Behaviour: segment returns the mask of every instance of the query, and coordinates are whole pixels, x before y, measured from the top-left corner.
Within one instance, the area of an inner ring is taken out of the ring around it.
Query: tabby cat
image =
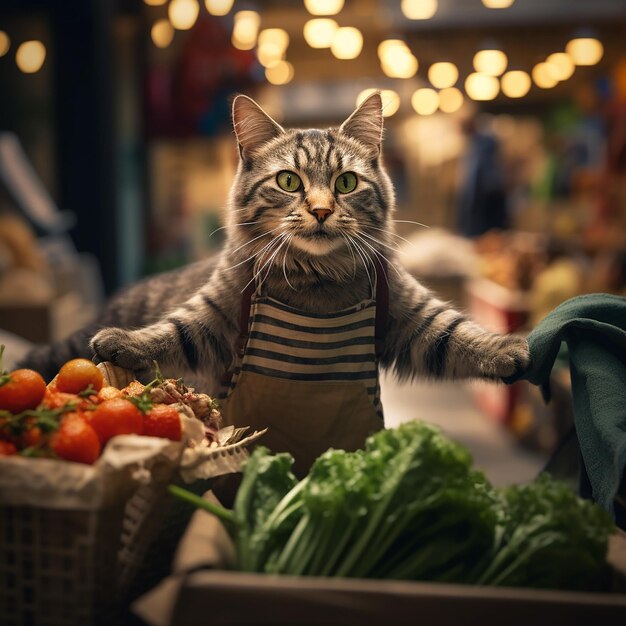
[[[35,350],[24,363],[51,376],[62,362],[73,356],[91,355],[86,340],[99,329],[89,344],[96,357],[133,370],[146,370],[157,360],[165,372],[204,379],[203,390],[216,394],[222,375],[235,364],[242,293],[251,280],[270,297],[304,312],[317,313],[342,310],[371,296],[374,277],[388,282],[389,301],[384,345],[378,355],[379,366],[392,369],[401,380],[415,377],[460,378],[475,377],[502,379],[528,367],[528,346],[524,338],[489,333],[433,295],[398,263],[394,230],[394,190],[382,163],[381,148],[383,125],[381,97],[376,93],[364,101],[338,129],[285,130],[247,96],[236,96],[233,105],[233,120],[240,156],[239,167],[230,192],[226,243],[218,259],[201,261],[180,270],[144,280],[113,299],[96,326],[85,329],[57,346]],[[386,272],[376,271],[375,259],[386,258]]]

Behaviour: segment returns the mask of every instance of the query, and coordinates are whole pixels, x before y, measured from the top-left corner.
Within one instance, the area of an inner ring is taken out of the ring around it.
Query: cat
[[[232,115],[240,160],[229,196],[225,246],[217,258],[197,262],[179,270],[144,280],[114,298],[97,323],[53,347],[36,349],[23,364],[52,374],[61,362],[73,356],[88,355],[137,371],[149,371],[154,361],[175,376],[202,378],[204,392],[218,394],[224,373],[236,363],[242,293],[251,282],[272,298],[298,310],[314,314],[342,310],[371,296],[375,280],[386,280],[389,295],[384,343],[378,354],[378,367],[392,370],[401,381],[417,377],[502,379],[523,372],[529,365],[528,344],[523,337],[490,333],[438,298],[403,268],[397,258],[394,228],[394,189],[382,161],[383,114],[380,93],[373,93],[337,128],[300,130],[283,128],[248,97],[240,94],[233,100]]]

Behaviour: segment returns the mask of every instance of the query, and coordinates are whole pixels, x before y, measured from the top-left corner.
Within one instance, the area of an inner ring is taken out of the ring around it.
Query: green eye
[[[352,192],[356,188],[357,184],[357,179],[356,175],[352,172],[345,172],[338,176],[335,182],[335,187],[338,192],[344,194]]]
[[[293,192],[297,191],[300,187],[302,183],[300,177],[296,174],[292,172],[288,171],[281,171],[277,176],[277,182],[280,187],[284,190],[289,192]]]

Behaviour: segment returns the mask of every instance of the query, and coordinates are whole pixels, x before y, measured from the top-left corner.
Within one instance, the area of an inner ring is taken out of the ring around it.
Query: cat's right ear
[[[262,110],[260,106],[249,97],[243,95],[239,95],[234,99],[232,108],[233,125],[237,140],[241,157],[246,158],[251,155],[262,146],[272,139],[284,133],[284,129]]]

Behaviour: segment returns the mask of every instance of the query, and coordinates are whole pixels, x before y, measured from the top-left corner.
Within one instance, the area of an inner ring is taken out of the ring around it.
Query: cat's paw
[[[119,328],[105,328],[97,333],[90,342],[90,346],[95,356],[95,361],[108,361],[122,368],[135,371],[144,370],[150,366],[151,362],[142,343],[138,341],[133,332]]]
[[[491,363],[492,371],[488,372],[490,376],[500,379],[516,379],[526,372],[530,365],[530,354],[527,339],[517,336],[507,336],[504,343],[501,347]]]

